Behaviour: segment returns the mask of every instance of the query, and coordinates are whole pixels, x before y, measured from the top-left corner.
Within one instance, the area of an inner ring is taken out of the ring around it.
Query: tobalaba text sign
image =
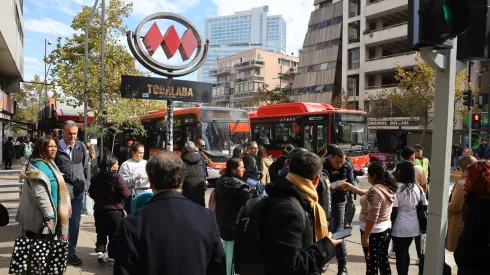
[[[210,103],[212,100],[212,84],[209,83],[171,79],[147,77],[123,75],[121,81],[121,97],[126,98],[162,100],[168,100],[188,102]]]

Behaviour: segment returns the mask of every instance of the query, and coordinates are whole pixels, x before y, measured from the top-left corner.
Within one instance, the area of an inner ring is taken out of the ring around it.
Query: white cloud
[[[51,34],[64,36],[68,36],[75,31],[68,25],[54,20],[49,18],[44,17],[40,19],[27,19],[24,21],[24,25],[27,30],[42,33],[47,33]]]
[[[136,15],[141,15],[146,16],[156,12],[164,12],[183,13],[189,9],[197,6],[200,2],[200,0],[126,0],[133,3],[133,13]],[[78,0],[76,1],[82,1]]]
[[[233,0],[211,0],[217,7],[218,15],[230,15],[237,11],[242,11],[257,7],[268,5],[269,7],[269,15],[282,15],[287,24],[287,47],[288,53],[293,52],[297,54],[298,50],[302,48],[309,21],[310,15],[314,8],[312,0]]]
[[[24,57],[24,61],[26,64],[33,65],[41,65],[41,63],[38,58],[32,57]]]

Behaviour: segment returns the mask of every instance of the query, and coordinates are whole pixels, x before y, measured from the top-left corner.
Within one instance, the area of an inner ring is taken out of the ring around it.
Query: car
[[[387,167],[388,169],[392,169],[395,168],[396,164],[396,158],[394,154],[387,153],[383,153],[378,151],[372,151],[369,153],[370,161],[370,162],[374,162],[376,161],[384,163]]]

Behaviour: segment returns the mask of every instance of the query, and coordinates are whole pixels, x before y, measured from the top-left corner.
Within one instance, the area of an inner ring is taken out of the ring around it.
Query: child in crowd
[[[109,265],[113,265],[114,261],[113,257],[114,253],[114,249],[113,245],[118,233],[119,226],[124,218],[124,211],[123,199],[128,197],[130,194],[122,178],[117,173],[119,167],[117,158],[109,154],[101,163],[101,170],[96,176],[91,179],[91,184],[89,190],[89,195],[94,201],[94,214],[97,237],[96,248],[95,250],[98,254],[98,262],[102,264],[109,261]],[[108,255],[105,253],[107,244]]]

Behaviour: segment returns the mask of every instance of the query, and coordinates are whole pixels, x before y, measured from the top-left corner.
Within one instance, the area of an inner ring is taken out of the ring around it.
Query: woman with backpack
[[[240,209],[251,197],[247,184],[241,180],[245,170],[244,165],[242,160],[236,158],[232,158],[226,162],[226,168],[216,184],[216,215],[221,237],[224,247],[226,259],[226,265],[227,275],[231,275],[234,274],[234,269],[232,265],[234,241],[234,229]]]
[[[410,261],[409,248],[413,240],[420,243],[421,235],[421,230],[417,213],[417,207],[423,207],[426,212],[428,203],[424,191],[420,186],[416,184],[415,177],[415,169],[413,164],[408,161],[403,161],[397,165],[394,174],[398,182],[398,188],[392,212],[392,221],[393,225],[392,234],[396,257],[396,267],[399,275],[408,275]],[[424,258],[420,246],[417,246],[417,251],[419,262],[419,274],[423,274],[424,262]]]
[[[124,218],[124,209],[123,200],[129,196],[130,194],[123,179],[117,172],[119,168],[118,159],[112,155],[108,155],[101,163],[101,171],[91,179],[91,184],[88,191],[90,196],[95,202],[94,208],[95,212],[94,214],[97,237],[96,248],[95,250],[98,254],[98,263],[107,263],[107,255],[111,266],[114,262],[114,242],[117,236],[120,223]],[[103,254],[106,252],[106,245],[107,247],[108,255]]]

